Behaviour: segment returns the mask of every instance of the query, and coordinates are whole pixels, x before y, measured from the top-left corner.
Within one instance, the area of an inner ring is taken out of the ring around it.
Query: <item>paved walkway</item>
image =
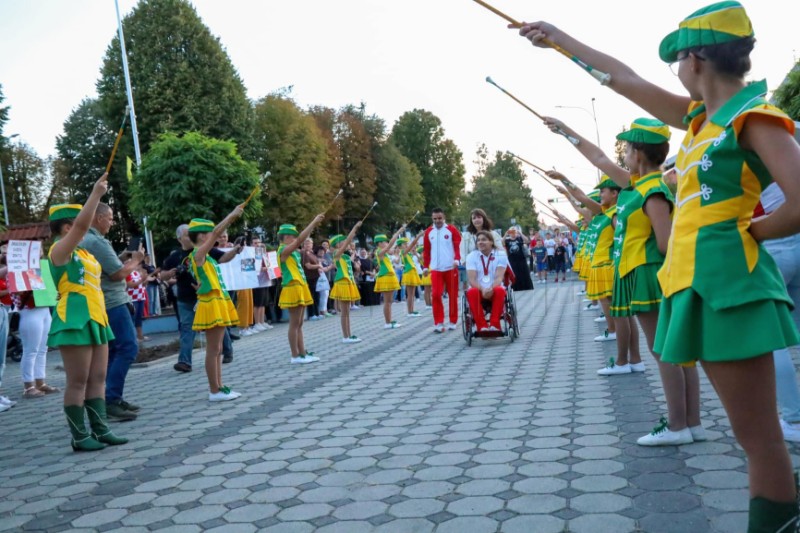
[[[598,331],[594,313],[582,312],[575,282],[516,294],[523,336],[516,342],[478,340],[468,349],[459,331],[433,335],[430,318],[402,319],[402,330],[383,331],[379,307],[353,312],[353,330],[365,340],[358,345],[341,345],[337,318],[304,325],[309,347],[323,357],[323,363],[290,367],[285,326],[235,342],[235,362],[224,367],[225,382],[245,395],[234,403],[208,404],[202,365],[189,375],[174,372],[172,359],[130,371],[125,397],[143,406],[139,420],[113,426],[132,443],[91,454],[72,453],[58,397],[21,401],[17,407],[0,415],[0,531],[239,532],[368,532],[511,533],[738,532],[746,530],[747,484],[743,454],[734,441],[718,399],[703,378],[703,419],[711,441],[674,448],[637,447],[635,439],[650,430],[665,409],[655,366],[648,357],[647,373],[603,378],[594,373],[612,353],[613,343],[591,342]],[[19,382],[18,365],[10,362],[4,380],[7,386]],[[63,374],[51,368],[49,382],[63,386]],[[405,306],[394,305],[398,317]]]

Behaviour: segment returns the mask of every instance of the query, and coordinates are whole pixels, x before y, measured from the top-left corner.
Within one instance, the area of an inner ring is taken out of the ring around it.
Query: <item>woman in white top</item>
[[[506,253],[500,235],[494,229],[494,224],[483,209],[475,208],[470,212],[470,223],[467,228],[467,231],[462,234],[462,238],[460,246],[460,256],[465,266],[468,255],[477,249],[476,243],[477,237],[477,233],[482,230],[489,231],[492,235],[496,251]],[[465,291],[469,286],[466,273],[461,266],[460,273],[460,280]]]
[[[466,293],[472,315],[478,332],[487,331],[500,332],[500,320],[504,305],[506,291],[503,285],[503,279],[508,263],[507,256],[498,252],[493,236],[493,232],[486,230],[481,230],[476,233],[477,248],[467,256],[466,267],[469,287]],[[487,327],[482,305],[483,300],[492,301],[492,308],[490,321]]]

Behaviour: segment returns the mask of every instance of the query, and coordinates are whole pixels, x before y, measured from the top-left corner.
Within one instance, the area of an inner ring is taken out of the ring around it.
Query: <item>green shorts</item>
[[[800,337],[792,319],[789,305],[783,301],[770,299],[757,301],[726,309],[715,311],[690,287],[662,300],[653,351],[661,355],[663,361],[675,364],[692,362],[696,360],[714,362],[734,361],[756,357],[773,351],[800,343]]]

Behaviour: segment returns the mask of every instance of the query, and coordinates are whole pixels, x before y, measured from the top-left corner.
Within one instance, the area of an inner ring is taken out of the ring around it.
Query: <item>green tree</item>
[[[264,227],[274,232],[281,223],[304,225],[316,214],[328,207],[332,198],[330,192],[332,187],[328,179],[328,152],[325,139],[313,118],[304,112],[290,99],[277,95],[270,95],[259,100],[255,107],[255,122],[254,133],[256,158],[261,172],[270,172],[262,197],[264,201],[263,215],[267,221]]]
[[[339,112],[334,127],[333,133],[341,155],[344,178],[343,187],[343,194],[345,206],[345,213],[351,216],[357,216],[356,213],[366,212],[372,204],[376,188],[376,177],[377,171],[372,160],[372,151],[375,140],[368,134],[361,115],[352,107],[346,107]]]
[[[627,166],[625,162],[626,141],[616,139],[614,146],[614,151],[617,164],[621,167],[627,169]],[[626,126],[623,126],[620,133],[624,133],[628,129]]]
[[[59,161],[53,186],[60,188],[55,193],[56,197],[66,198],[70,201],[82,203],[87,199],[95,182],[104,171],[114,143],[115,135],[106,125],[100,113],[98,100],[86,98],[71,113],[63,125],[64,132],[56,138],[56,150]],[[118,212],[120,207],[115,200],[119,200],[121,195],[114,194],[114,189],[122,186],[118,179],[109,183],[111,191],[107,200]]]
[[[410,219],[416,211],[424,210],[424,195],[421,182],[421,176],[416,166],[400,153],[399,149],[390,142],[386,142],[375,147],[372,156],[378,175],[375,199],[379,203],[374,216],[366,222],[369,227],[393,228]],[[416,221],[425,220],[421,217],[417,217]]]
[[[330,198],[334,198],[338,191],[343,188],[344,178],[342,155],[333,133],[334,126],[336,122],[336,113],[334,109],[322,106],[312,106],[308,112],[314,120],[325,142],[327,153],[325,170],[330,188],[328,192]],[[324,223],[329,228],[331,233],[340,230],[332,221],[341,217],[344,213],[344,200],[337,200],[328,212],[329,220]]]
[[[4,136],[4,127],[8,120],[10,107],[2,105],[5,99],[3,92],[2,85],[0,83],[0,150],[5,146],[6,140]]]
[[[434,207],[440,207],[447,212],[455,213],[465,184],[464,178],[465,170],[463,163],[463,155],[453,142],[446,138],[440,119],[428,111],[417,109],[402,114],[392,128],[391,139],[403,155],[407,157],[418,169],[421,175],[423,188],[425,192],[425,212],[429,213]]]
[[[525,174],[519,161],[508,152],[501,152],[497,151],[492,161],[488,162],[481,172],[474,177],[472,183],[473,187],[466,197],[466,201],[469,205],[469,209],[482,208],[497,226],[505,230],[512,225],[512,219],[526,231],[530,227],[539,228],[538,215],[534,206],[531,190],[525,182]],[[479,158],[482,149],[485,155],[485,146],[478,150]]]
[[[800,121],[800,60],[789,73],[779,88],[774,92],[773,99],[775,104],[790,116],[794,121]]]
[[[148,215],[148,224],[156,240],[174,240],[174,228],[196,217],[209,219],[218,222],[236,206],[244,201],[259,182],[259,173],[254,163],[244,161],[238,154],[234,143],[211,138],[193,131],[180,136],[173,133],[165,134],[151,146],[131,184],[131,209],[135,213]],[[253,218],[262,208],[257,194],[245,211],[245,218]]]
[[[252,111],[244,85],[218,38],[214,37],[187,0],[141,0],[123,22],[131,82],[137,115],[137,124],[142,154],[146,153],[163,132],[181,133],[195,131],[214,138],[232,140],[238,144],[240,153],[250,158]],[[110,131],[116,132],[126,112],[127,101],[119,39],[115,37],[107,48],[97,83],[101,117]],[[128,200],[125,159],[133,156],[132,138],[127,132],[121,144],[110,180],[112,187],[110,195],[118,205],[121,216],[128,225],[135,223],[125,207]]]
[[[18,224],[41,221],[49,188],[50,174],[46,161],[39,157],[32,147],[23,142],[16,142],[2,152],[3,175],[7,202],[9,220],[11,224]]]

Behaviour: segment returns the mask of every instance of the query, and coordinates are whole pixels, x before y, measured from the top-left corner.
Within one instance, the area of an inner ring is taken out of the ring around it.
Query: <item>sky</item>
[[[279,88],[293,85],[292,95],[300,106],[321,105],[335,108],[365,102],[367,111],[383,118],[389,127],[405,112],[417,108],[429,110],[441,119],[446,133],[463,151],[467,183],[475,171],[476,148],[484,142],[491,152],[509,150],[545,168],[556,168],[587,189],[596,182],[596,172],[563,137],[552,134],[540,121],[484,80],[488,76],[541,114],[558,117],[593,141],[597,124],[601,149],[613,155],[614,135],[645,112],[599,83],[554,50],[535,48],[497,16],[470,0],[193,0],[193,6],[214,35],[219,37],[252,98],[259,98]],[[0,80],[11,115],[4,132],[33,147],[42,157],[55,154],[55,137],[63,132],[63,122],[84,97],[96,96],[95,86],[104,53],[117,31],[114,0],[0,0]],[[659,3],[629,0],[532,2],[528,0],[490,0],[493,5],[518,20],[547,20],[584,42],[627,63],[642,76],[674,92],[686,94],[678,80],[657,56],[659,41],[689,14],[707,4],[703,1],[677,0]],[[772,0],[744,1],[757,37],[751,80],[767,79],[770,92],[779,86],[800,53],[800,35],[795,24],[800,18],[800,3]],[[528,181],[536,198],[544,200],[557,194],[532,173]],[[122,17],[133,9],[137,0],[118,0]],[[683,133],[675,131],[671,142],[674,154]]]

